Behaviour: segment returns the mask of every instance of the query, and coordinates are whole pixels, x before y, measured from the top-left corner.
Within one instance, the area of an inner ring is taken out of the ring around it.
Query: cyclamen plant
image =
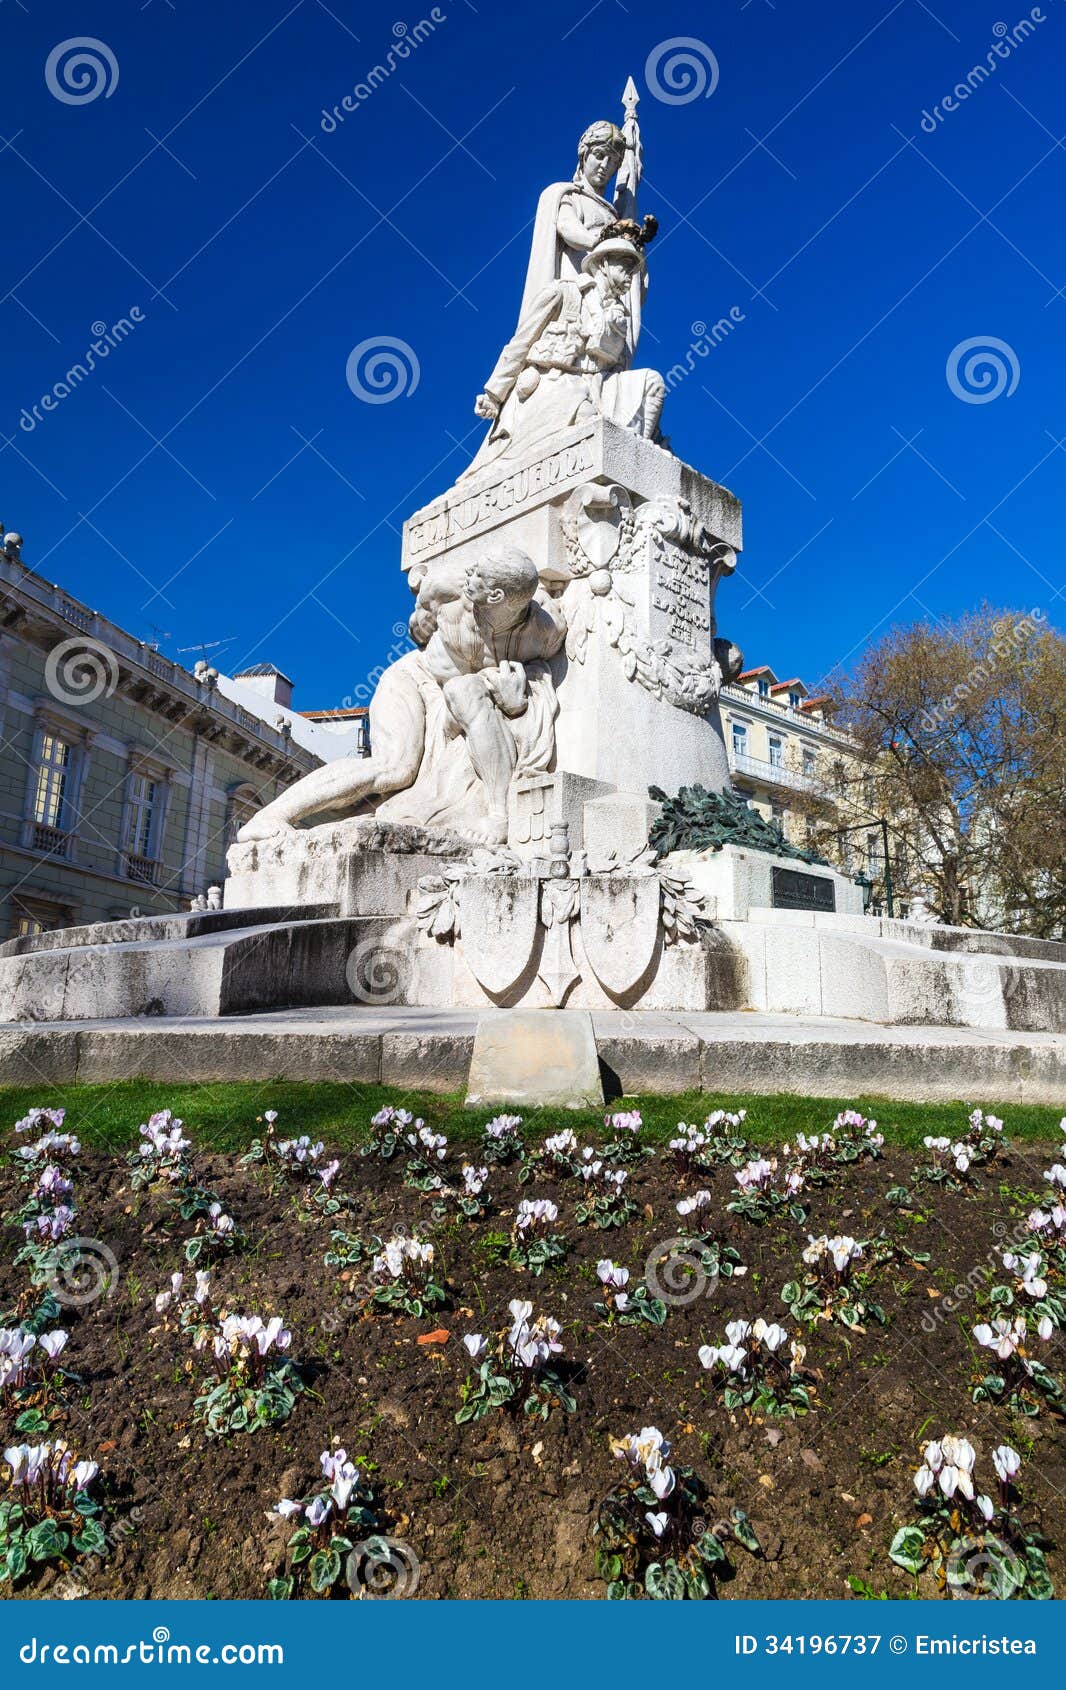
[[[312,1141],[308,1134],[280,1140],[274,1135],[278,1111],[266,1110],[262,1116],[267,1125],[267,1134],[253,1139],[248,1152],[240,1160],[242,1165],[269,1164],[276,1189],[279,1182],[296,1184],[305,1190],[309,1198],[331,1215],[337,1213],[345,1204],[330,1193],[341,1167],[338,1159],[324,1160],[326,1152],[323,1141]]]
[[[864,1330],[863,1322],[870,1320],[884,1325],[886,1318],[883,1307],[867,1299],[864,1288],[856,1281],[856,1267],[865,1257],[864,1245],[849,1235],[823,1236],[808,1235],[810,1241],[801,1256],[809,1271],[798,1281],[791,1281],[783,1287],[781,1295],[793,1316],[812,1324],[820,1320],[836,1320],[853,1329]]]
[[[538,1278],[547,1267],[562,1260],[566,1256],[567,1246],[566,1237],[551,1230],[558,1219],[559,1212],[556,1204],[548,1199],[531,1200],[523,1198],[518,1205],[511,1235],[512,1244],[508,1259],[512,1265],[524,1268]]]
[[[65,1120],[66,1112],[64,1108],[51,1108],[43,1106],[32,1106],[25,1115],[14,1124],[14,1132],[18,1135],[31,1131],[46,1133],[50,1131],[61,1132]]]
[[[1021,1467],[1021,1458],[1010,1445],[998,1445],[991,1457],[997,1480],[996,1497],[977,1493],[974,1476],[977,1453],[967,1439],[949,1435],[923,1445],[922,1460],[913,1479],[921,1512],[919,1522],[900,1528],[888,1550],[892,1561],[913,1575],[917,1583],[928,1572],[953,1595],[1002,1599],[1050,1599],[1055,1593],[1046,1565],[1045,1551],[1052,1546],[1036,1524],[1021,1517],[1014,1481]]]
[[[218,1258],[244,1248],[248,1242],[247,1236],[237,1224],[232,1215],[225,1212],[221,1202],[210,1193],[194,1186],[185,1192],[177,1205],[183,1220],[195,1219],[195,1233],[185,1243],[185,1258],[191,1265],[205,1258]]]
[[[188,1183],[191,1177],[187,1155],[191,1141],[182,1134],[183,1121],[173,1116],[171,1110],[162,1110],[155,1113],[138,1128],[140,1143],[137,1150],[130,1153],[128,1160],[132,1167],[131,1185],[136,1189],[158,1183],[181,1186]]]
[[[1066,1274],[1066,1205],[1052,1196],[1047,1201],[1046,1207],[1033,1208],[1027,1217],[1026,1230],[1034,1239],[1039,1241],[1055,1271],[1060,1274]]]
[[[211,1274],[201,1271],[196,1273],[195,1288],[181,1301],[185,1276],[173,1274],[170,1288],[155,1298],[156,1311],[165,1314],[176,1305],[181,1328],[191,1339],[194,1350],[209,1353],[215,1377],[204,1382],[194,1405],[194,1415],[203,1421],[209,1437],[236,1431],[256,1432],[260,1427],[288,1420],[304,1384],[296,1368],[285,1354],[292,1341],[280,1315],[264,1320],[262,1316],[216,1311],[211,1300]]]
[[[738,1319],[726,1324],[726,1343],[719,1346],[702,1345],[697,1353],[699,1361],[721,1388],[723,1404],[729,1409],[745,1408],[751,1413],[791,1418],[810,1409],[811,1398],[808,1386],[803,1382],[806,1348],[778,1324],[760,1318],[752,1322]]]
[[[446,1300],[445,1288],[434,1279],[435,1250],[433,1244],[415,1237],[397,1234],[385,1244],[380,1254],[374,1257],[371,1269],[374,1278],[380,1282],[372,1294],[372,1302],[379,1307],[405,1313],[416,1318],[444,1304]]]
[[[682,1179],[725,1165],[739,1167],[750,1157],[751,1148],[740,1130],[746,1119],[746,1111],[729,1112],[717,1110],[708,1115],[700,1127],[683,1122],[678,1123],[675,1137],[668,1141],[667,1147],[674,1159],[677,1170]]]
[[[839,1112],[830,1129],[836,1145],[835,1161],[843,1164],[851,1163],[864,1158],[875,1159],[880,1157],[884,1143],[884,1135],[878,1131],[876,1120],[866,1118],[858,1111],[851,1109]]]
[[[726,1209],[758,1224],[785,1212],[800,1224],[806,1219],[806,1210],[795,1200],[804,1188],[805,1181],[801,1171],[786,1164],[780,1168],[777,1157],[759,1157],[742,1166],[735,1174],[736,1193],[726,1205]]]
[[[98,1519],[100,1505],[88,1492],[100,1469],[95,1461],[77,1459],[64,1440],[31,1445],[23,1443],[5,1448],[3,1458],[8,1470],[10,1495],[0,1502],[0,1581],[15,1585],[34,1564],[54,1562],[66,1567],[87,1556],[104,1557],[107,1553],[107,1540]]]
[[[645,1597],[655,1600],[706,1599],[714,1594],[715,1581],[731,1571],[724,1544],[732,1539],[753,1554],[761,1553],[759,1542],[743,1509],[733,1508],[730,1518],[708,1529],[702,1504],[704,1490],[690,1467],[667,1464],[671,1446],[657,1427],[650,1426],[611,1443],[612,1454],[627,1464],[627,1478],[602,1501],[594,1529],[597,1571],[606,1582],[609,1601]]]
[[[603,1301],[595,1304],[596,1311],[608,1325],[638,1325],[643,1321],[659,1327],[665,1323],[668,1311],[666,1303],[652,1294],[645,1283],[639,1283],[630,1289],[630,1270],[606,1258],[598,1262],[596,1272],[602,1288]]]
[[[637,1205],[625,1193],[623,1189],[628,1178],[626,1170],[609,1167],[590,1146],[582,1149],[578,1175],[585,1182],[586,1195],[575,1209],[575,1217],[579,1224],[589,1224],[604,1230],[624,1225],[629,1218],[637,1212]]]
[[[1066,1413],[1066,1396],[1060,1383],[1033,1353],[1037,1345],[1049,1341],[1056,1327],[1048,1315],[1038,1316],[1035,1331],[1031,1336],[1025,1312],[1011,1316],[995,1315],[990,1323],[981,1323],[973,1328],[973,1338],[979,1346],[992,1352],[998,1363],[995,1369],[979,1378],[973,1388],[972,1401],[1005,1401],[1013,1412],[1036,1417],[1044,1406],[1059,1414]]]
[[[429,1186],[425,1188],[434,1192],[437,1198],[432,1211],[435,1218],[442,1219],[453,1210],[466,1219],[476,1219],[486,1214],[490,1206],[490,1194],[488,1190],[489,1169],[486,1165],[479,1168],[465,1162],[460,1169],[460,1184],[439,1175],[433,1175]]]
[[[33,1143],[18,1147],[14,1153],[15,1165],[21,1179],[26,1180],[36,1177],[36,1164],[41,1161],[53,1164],[64,1170],[70,1170],[80,1153],[81,1145],[76,1135],[61,1132],[51,1128]],[[63,1111],[57,1111],[58,1116],[62,1117]]]
[[[522,1116],[504,1114],[495,1117],[485,1124],[482,1132],[481,1153],[487,1163],[506,1165],[525,1156],[525,1148],[520,1132]]]
[[[373,1130],[359,1152],[364,1156],[375,1156],[384,1161],[391,1161],[401,1150],[408,1130],[413,1127],[417,1130],[425,1124],[420,1120],[416,1121],[412,1114],[408,1111],[390,1106],[385,1106],[373,1116],[370,1125]]]
[[[941,1136],[926,1136],[923,1140],[924,1147],[931,1152],[931,1164],[919,1172],[924,1179],[956,1189],[970,1180],[974,1168],[994,1160],[1002,1147],[1004,1124],[999,1118],[976,1109],[968,1117],[966,1130],[955,1140]]]
[[[691,1226],[692,1232],[669,1241],[650,1257],[644,1272],[655,1280],[657,1288],[664,1286],[669,1290],[671,1301],[683,1305],[693,1301],[705,1292],[708,1281],[743,1277],[748,1272],[736,1249],[719,1239],[712,1228],[701,1225],[701,1218],[719,1205],[710,1190],[700,1189],[675,1204],[678,1215]]]
[[[514,1299],[508,1305],[513,1324],[493,1341],[479,1333],[467,1334],[462,1341],[472,1361],[479,1364],[475,1379],[467,1378],[460,1390],[462,1405],[454,1417],[458,1425],[476,1420],[501,1407],[546,1420],[555,1401],[567,1412],[576,1411],[576,1402],[556,1370],[552,1358],[562,1355],[561,1324],[547,1314],[532,1318],[532,1302]]]
[[[343,1448],[323,1451],[319,1458],[325,1483],[309,1496],[295,1501],[283,1497],[271,1511],[281,1519],[298,1522],[285,1547],[290,1571],[269,1581],[268,1594],[272,1599],[290,1600],[306,1573],[313,1593],[327,1596],[342,1579],[345,1558],[377,1523],[371,1496],[364,1479]],[[374,1539],[365,1544],[369,1553],[375,1552]]]
[[[641,1113],[636,1110],[605,1114],[604,1125],[609,1138],[601,1152],[603,1158],[610,1161],[634,1164],[638,1163],[654,1152],[640,1144],[639,1135],[643,1124]]]
[[[527,1183],[542,1173],[553,1177],[578,1177],[581,1165],[581,1153],[578,1139],[572,1129],[568,1128],[546,1138],[542,1147],[538,1150],[527,1154],[522,1163],[518,1175],[520,1183]]]
[[[405,1136],[405,1144],[412,1153],[405,1168],[404,1184],[413,1189],[425,1192],[438,1189],[442,1183],[439,1165],[447,1157],[448,1141],[445,1135],[432,1133],[421,1120],[417,1120],[412,1129]]]
[[[48,1410],[55,1401],[65,1380],[74,1378],[58,1364],[69,1338],[67,1330],[59,1329],[37,1334],[22,1327],[0,1329],[0,1402],[7,1411],[18,1410],[13,1429],[18,1437],[40,1436],[47,1431],[49,1424]]]

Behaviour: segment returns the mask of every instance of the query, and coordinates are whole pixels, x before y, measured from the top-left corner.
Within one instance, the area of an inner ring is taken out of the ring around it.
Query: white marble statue
[[[372,809],[377,819],[446,828],[494,845],[507,837],[507,794],[513,775],[544,772],[552,764],[557,703],[548,663],[566,641],[566,622],[560,607],[541,588],[536,566],[524,552],[506,546],[485,552],[461,572],[438,567],[423,579],[411,622],[412,635],[424,648],[403,656],[384,673],[370,706],[371,757],[341,759],[312,771],[252,817],[237,835],[240,843],[271,837],[307,820],[322,821]]]
[[[583,256],[578,276],[561,275],[534,293],[523,310],[516,332],[503,350],[476,404],[480,415],[492,418],[492,428],[466,474],[472,475],[504,458],[521,455],[578,423],[598,415],[654,441],[657,437],[666,384],[659,372],[631,368],[635,335],[632,311],[645,270],[644,243],[649,236],[634,222],[610,222],[603,227],[595,245]]]

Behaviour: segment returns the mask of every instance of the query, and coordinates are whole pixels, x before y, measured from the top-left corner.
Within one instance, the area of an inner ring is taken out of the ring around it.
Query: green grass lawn
[[[136,1142],[138,1126],[153,1112],[167,1107],[180,1117],[199,1145],[228,1151],[243,1149],[261,1128],[257,1120],[267,1108],[279,1112],[278,1129],[289,1134],[310,1133],[339,1148],[355,1147],[365,1138],[370,1117],[386,1103],[402,1106],[456,1140],[477,1140],[483,1123],[501,1110],[464,1108],[461,1095],[421,1094],[368,1085],[267,1081],[251,1084],[166,1084],[135,1080],[124,1083],[43,1088],[0,1088],[0,1138],[11,1141],[14,1123],[32,1106],[65,1107],[67,1129],[76,1131],[86,1146],[124,1149]],[[977,1100],[933,1104],[899,1103],[873,1097],[806,1099],[788,1095],[691,1094],[627,1098],[611,1109],[640,1109],[650,1140],[667,1139],[679,1121],[701,1123],[712,1109],[747,1109],[747,1136],[764,1146],[778,1145],[799,1131],[825,1131],[840,1110],[854,1107],[875,1118],[888,1143],[917,1147],[925,1134],[958,1135]],[[986,1109],[1004,1119],[1008,1137],[1058,1142],[1061,1108],[985,1104]],[[531,1138],[567,1124],[580,1131],[599,1125],[598,1112],[529,1108],[521,1112]]]

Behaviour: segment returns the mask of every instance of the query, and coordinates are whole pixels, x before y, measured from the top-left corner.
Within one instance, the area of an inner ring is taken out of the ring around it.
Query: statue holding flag
[[[570,182],[552,184],[540,195],[517,329],[476,401],[475,412],[493,424],[467,476],[597,412],[654,440],[665,387],[656,372],[633,369],[648,278],[643,250],[658,228],[653,216],[638,222],[637,200],[642,168],[640,134],[636,116],[637,91],[630,77],[623,97],[625,116],[622,128],[607,120],[595,121],[580,137],[576,170]],[[613,201],[605,196],[612,177],[617,178]]]

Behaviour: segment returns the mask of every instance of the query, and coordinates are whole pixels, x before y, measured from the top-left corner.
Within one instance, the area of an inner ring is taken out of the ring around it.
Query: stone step
[[[740,1095],[777,1093],[822,1098],[884,1098],[898,1101],[1066,1105],[1066,1040],[1043,1033],[982,1033],[959,1028],[879,1026],[847,1019],[742,1013],[659,1015],[638,1011],[591,1012],[597,1052],[606,1096],[700,1091]],[[191,1018],[121,1019],[77,1024],[0,1025],[0,1085],[34,1086],[44,1104],[47,1086],[143,1078],[178,1084],[241,1081],[371,1082],[406,1092],[465,1092],[480,1015],[464,1010],[424,1010],[392,1006],[292,1010],[212,1021]],[[549,1041],[556,1011],[541,1011]]]

